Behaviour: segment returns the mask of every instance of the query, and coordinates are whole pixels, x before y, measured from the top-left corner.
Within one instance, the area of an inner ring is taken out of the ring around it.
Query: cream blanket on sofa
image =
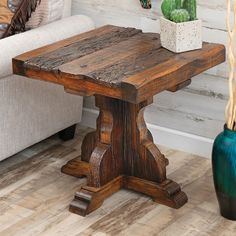
[[[36,28],[42,25],[61,19],[63,15],[63,11],[65,2],[64,0],[41,0],[41,2],[39,6],[37,8],[35,12],[33,12],[31,17],[27,23],[26,26],[27,29],[31,29]]]

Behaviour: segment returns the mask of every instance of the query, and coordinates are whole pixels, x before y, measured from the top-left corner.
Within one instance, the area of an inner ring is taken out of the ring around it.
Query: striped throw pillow
[[[14,34],[25,31],[25,25],[31,15],[31,14],[36,8],[40,0],[0,0],[0,39],[3,38],[7,37]]]

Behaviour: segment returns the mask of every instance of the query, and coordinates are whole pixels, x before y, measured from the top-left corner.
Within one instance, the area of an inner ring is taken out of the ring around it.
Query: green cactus
[[[197,8],[196,0],[184,0],[183,3],[183,8],[187,10],[188,11],[190,16],[190,20],[196,20],[197,18],[197,12],[196,8]]]
[[[197,7],[196,0],[163,0],[161,7],[163,15],[168,19],[177,23],[182,22],[193,20],[196,20],[197,18]]]
[[[176,0],[163,0],[161,7],[162,11],[162,12],[165,17],[166,18],[170,20],[170,16],[172,11],[176,9]]]
[[[176,9],[181,9],[182,7],[182,0],[175,0],[176,2]]]
[[[171,12],[170,20],[176,23],[178,23],[185,22],[190,20],[190,15],[188,11],[184,9],[176,9]]]

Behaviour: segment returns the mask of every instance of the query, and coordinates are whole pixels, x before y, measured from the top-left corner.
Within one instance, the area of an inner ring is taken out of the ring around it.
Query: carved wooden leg
[[[81,156],[80,156],[77,158],[73,159],[61,168],[61,171],[66,174],[76,177],[80,178],[85,177],[87,176],[90,170],[89,160],[92,153],[95,148],[97,139],[96,136],[96,132],[94,131],[95,132],[91,132],[86,135],[82,143],[81,150]]]
[[[154,201],[174,208],[178,208],[184,205],[187,201],[187,197],[178,184],[166,178],[166,167],[169,163],[168,161],[153,142],[152,136],[150,132],[147,128],[144,119],[144,111],[146,106],[152,103],[152,99],[136,105],[134,104],[126,103],[126,111],[124,115],[126,120],[125,128],[126,126],[125,136],[128,139],[124,140],[124,145],[127,151],[124,154],[124,162],[130,164],[125,164],[126,168],[125,176],[127,176],[125,181],[124,187],[135,191],[143,193],[153,198]]]
[[[179,208],[187,202],[187,198],[186,194],[182,192],[178,184],[166,178],[166,168],[168,161],[155,145],[151,133],[147,128],[144,119],[144,108],[152,102],[152,98],[139,104],[133,104],[116,99],[100,96],[96,96],[96,104],[100,109],[100,114],[97,120],[97,130],[87,135],[82,144],[82,150],[81,159],[75,159],[69,162],[62,169],[63,172],[77,177],[88,176],[87,186],[82,187],[80,191],[76,193],[74,200],[70,206],[70,210],[75,213],[82,215],[86,215],[101,206],[102,202],[109,196],[121,188],[126,188],[149,195],[156,202],[175,208]]]

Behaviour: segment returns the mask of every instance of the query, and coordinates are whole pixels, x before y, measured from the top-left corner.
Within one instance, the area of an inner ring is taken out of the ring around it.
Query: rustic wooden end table
[[[153,96],[165,90],[174,92],[190,84],[192,77],[216,65],[225,61],[225,49],[223,45],[204,43],[203,49],[180,54],[175,54],[161,47],[158,33],[143,33],[139,30],[132,28],[125,28],[108,25],[97,29],[24,54],[13,59],[14,73],[36,79],[63,85],[66,92],[86,96],[95,95],[96,105],[100,110],[100,114],[97,120],[97,130],[87,135],[83,141],[81,159],[80,157],[70,161],[62,168],[62,172],[77,177],[87,176],[87,185],[83,187],[76,193],[73,201],[70,206],[70,211],[84,216],[98,208],[108,196],[123,188],[130,189],[151,196],[155,202],[175,208],[183,206],[187,201],[187,197],[178,184],[166,178],[166,168],[168,161],[155,145],[151,134],[147,128],[144,119],[144,108],[152,103]]]

